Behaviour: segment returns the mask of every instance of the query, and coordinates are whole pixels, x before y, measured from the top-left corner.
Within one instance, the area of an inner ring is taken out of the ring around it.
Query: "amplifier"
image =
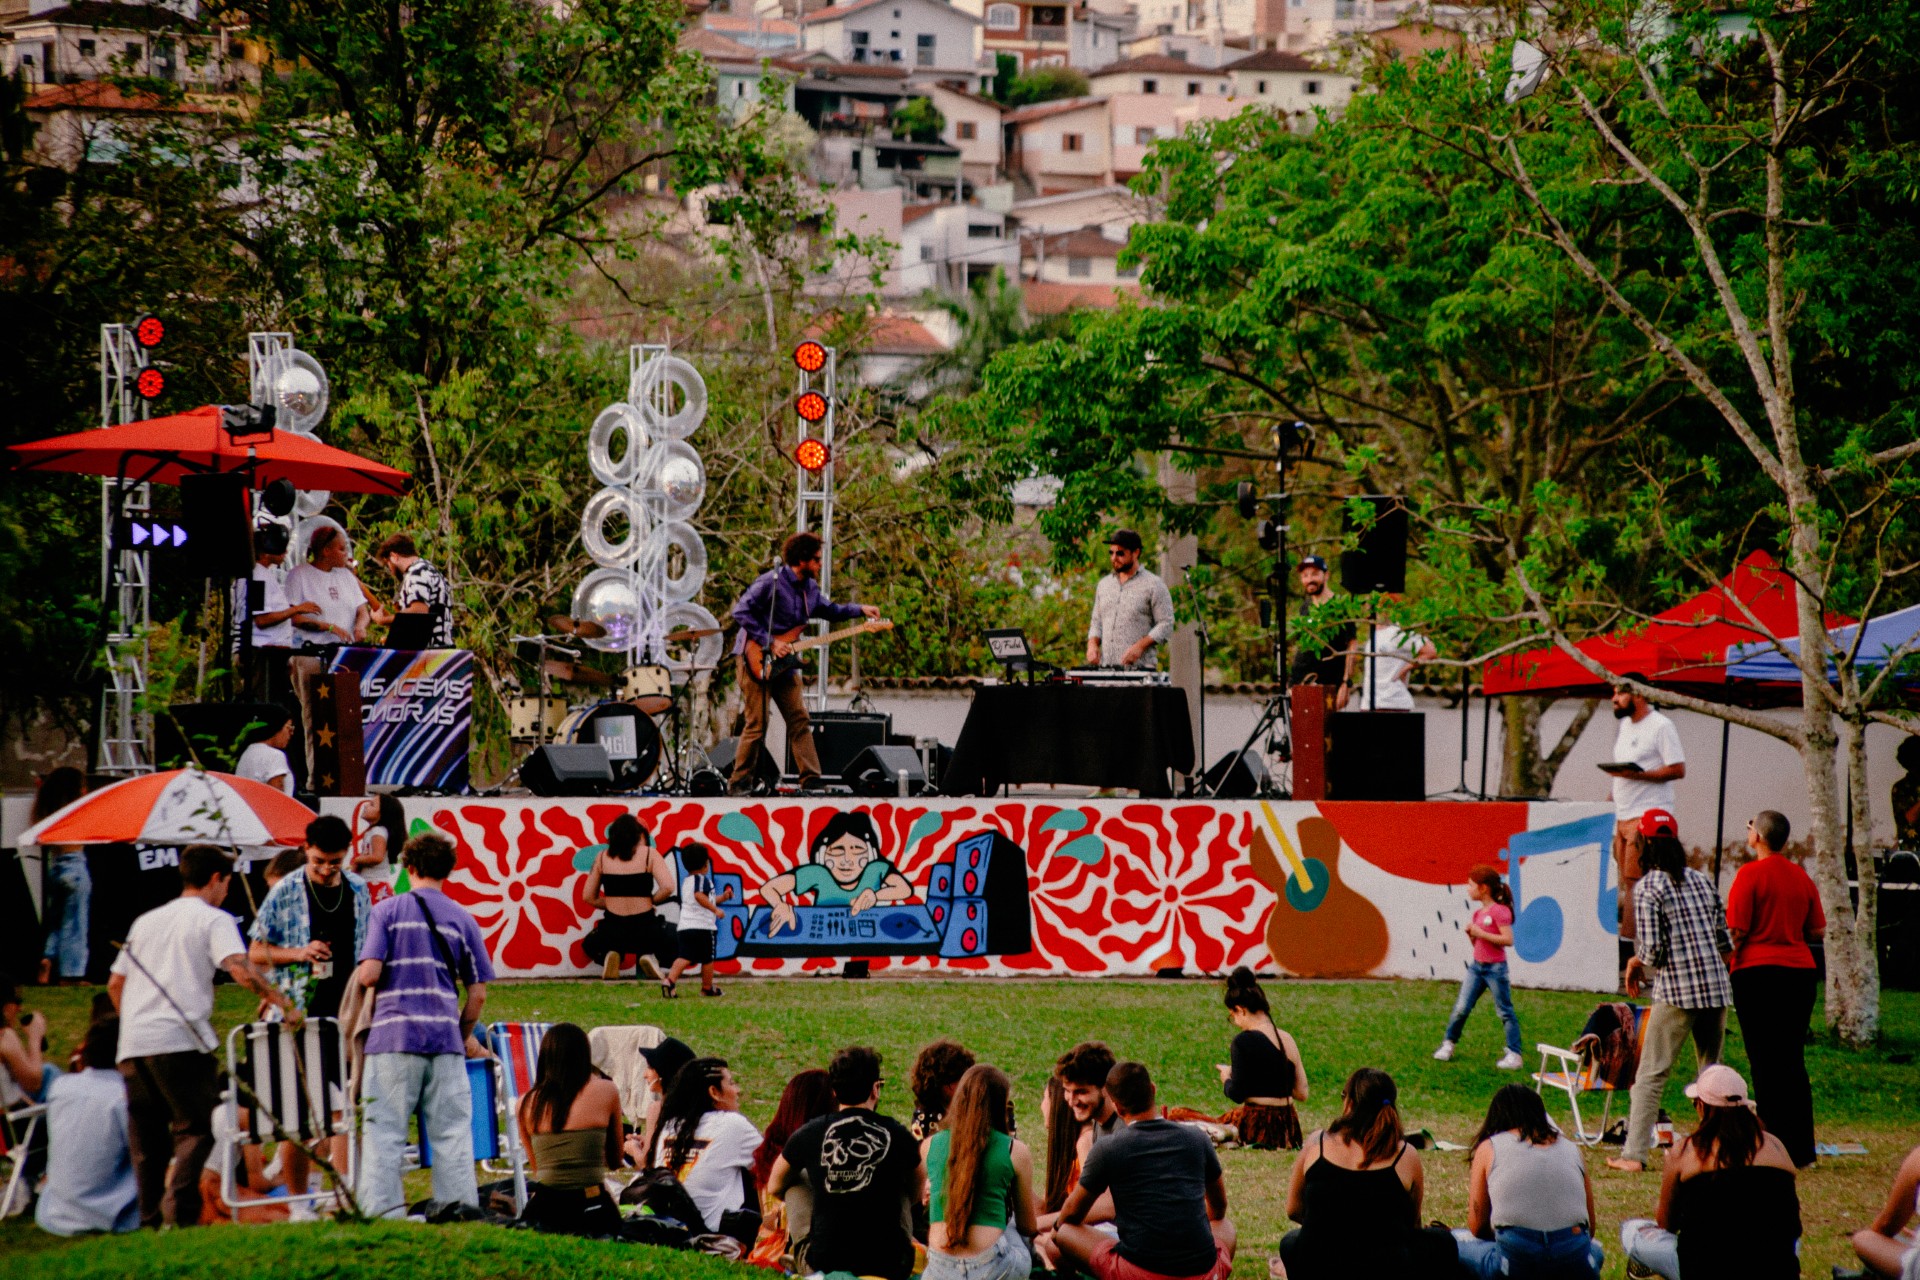
[[[891,716],[883,714],[858,712],[826,711],[812,713],[810,717],[811,731],[824,782],[838,783],[843,781],[847,766],[866,748],[886,745],[891,735]],[[791,783],[798,779],[792,760],[785,760],[785,781]]]
[[[1159,671],[1113,667],[1070,668],[1065,674],[1068,680],[1087,685],[1145,686],[1168,686],[1171,682],[1169,673]]]
[[[1422,712],[1339,712],[1325,717],[1327,742],[1326,759],[1327,798],[1331,800],[1421,800],[1425,798],[1425,732]]]

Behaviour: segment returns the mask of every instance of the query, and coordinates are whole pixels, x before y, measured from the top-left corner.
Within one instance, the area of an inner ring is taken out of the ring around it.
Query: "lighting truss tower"
[[[823,363],[813,373],[799,366],[796,400],[810,391],[825,397],[825,415],[815,424],[799,418],[799,439],[816,439],[825,447],[826,464],[813,472],[796,463],[798,477],[796,520],[796,532],[808,532],[811,526],[822,539],[820,586],[823,596],[831,598],[835,493],[833,455],[836,402],[837,349],[825,346]],[[803,691],[803,698],[810,711],[827,710],[830,666],[830,645],[818,649],[817,678],[812,687]],[[812,625],[816,633],[824,633],[830,624],[816,620]]]
[[[100,709],[98,772],[109,776],[128,777],[153,771],[152,718],[139,704],[147,689],[147,629],[150,619],[150,565],[147,551],[116,547],[115,528],[120,515],[140,516],[150,510],[150,485],[140,484],[123,491],[117,480],[103,477],[101,491],[101,598],[109,614],[104,662],[107,676]],[[100,355],[100,427],[109,428],[149,417],[149,401],[135,392],[135,382],[147,361],[130,324],[102,324]]]

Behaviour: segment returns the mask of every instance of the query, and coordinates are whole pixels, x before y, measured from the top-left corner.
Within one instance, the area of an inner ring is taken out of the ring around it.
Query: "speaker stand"
[[[1289,692],[1284,689],[1266,702],[1252,731],[1235,754],[1235,758],[1254,748],[1255,744],[1277,723],[1281,726],[1284,741],[1288,744],[1287,756],[1291,756],[1290,722],[1288,714]],[[1206,770],[1202,768],[1202,785],[1197,794],[1217,799],[1217,792],[1226,779],[1227,772],[1223,772],[1220,778],[1210,785],[1205,785]],[[1290,789],[1280,789],[1273,786],[1271,770],[1269,770],[1268,788],[1277,798],[1290,799]]]

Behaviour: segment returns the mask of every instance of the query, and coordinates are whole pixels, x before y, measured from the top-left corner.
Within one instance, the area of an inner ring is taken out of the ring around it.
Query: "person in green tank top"
[[[991,1065],[979,1064],[967,1070],[955,1092],[945,1128],[927,1139],[922,1148],[928,1175],[930,1214],[926,1267],[921,1280],[1024,1280],[1032,1270],[1032,1257],[1026,1241],[1036,1233],[1033,1163],[1030,1150],[1007,1132],[1010,1084],[1007,1075]]]

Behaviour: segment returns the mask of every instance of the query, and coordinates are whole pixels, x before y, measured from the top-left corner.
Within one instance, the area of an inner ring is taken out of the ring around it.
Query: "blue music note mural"
[[[1537,897],[1530,903],[1523,898],[1523,865],[1526,858],[1587,848],[1597,844],[1601,847],[1599,909],[1603,929],[1610,933],[1616,932],[1614,916],[1617,889],[1609,889],[1605,882],[1614,819],[1606,813],[1572,822],[1514,834],[1503,851],[1508,864],[1508,879],[1514,902],[1514,953],[1522,960],[1538,964],[1557,954],[1565,932],[1565,919],[1560,902],[1552,896]]]

